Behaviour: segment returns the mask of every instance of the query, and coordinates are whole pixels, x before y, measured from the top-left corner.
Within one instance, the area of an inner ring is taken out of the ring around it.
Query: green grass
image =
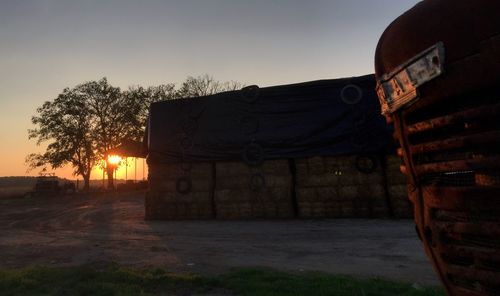
[[[377,279],[371,279],[363,280],[348,276],[343,276],[314,272],[297,274],[293,274],[263,269],[244,269],[218,277],[225,287],[239,295],[259,295],[263,296],[280,295],[324,295],[353,296],[357,295],[361,296],[404,295],[412,296],[429,295],[445,295],[444,291],[439,288],[427,288],[423,290],[417,290],[409,284]]]
[[[186,275],[170,274],[161,269],[136,270],[113,265],[105,268],[99,269],[88,266],[64,268],[33,267],[22,269],[0,271],[0,290],[2,295],[193,295],[202,295],[208,293],[214,293],[222,295],[257,295],[262,296],[271,295],[275,296],[288,295],[358,295],[362,296],[377,295],[409,295],[413,296],[428,295],[446,295],[440,288],[427,288],[423,290],[417,290],[406,284],[376,279],[362,280],[351,277],[331,275],[322,273],[309,273],[293,274],[264,269],[240,269],[223,275],[212,277],[202,277],[194,275]]]

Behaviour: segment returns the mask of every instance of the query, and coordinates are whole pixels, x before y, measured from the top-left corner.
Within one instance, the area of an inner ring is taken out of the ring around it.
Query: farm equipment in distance
[[[48,197],[55,196],[64,195],[68,193],[75,193],[76,189],[74,183],[68,181],[62,182],[52,173],[44,173],[37,177],[35,185],[33,191],[28,193],[29,196],[42,197]]]

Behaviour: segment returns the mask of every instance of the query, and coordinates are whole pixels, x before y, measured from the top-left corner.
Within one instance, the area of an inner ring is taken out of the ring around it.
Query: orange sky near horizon
[[[23,159],[30,153],[43,152],[44,145],[37,146],[34,140],[29,140],[27,130],[33,127],[29,119],[45,101],[54,99],[64,88],[107,77],[110,84],[123,90],[135,85],[148,86],[170,83],[180,84],[188,76],[208,74],[220,81],[238,81],[247,85],[257,84],[261,87],[307,81],[365,75],[374,72],[373,59],[376,45],[381,34],[394,19],[416,4],[420,0],[380,0],[376,1],[356,0],[266,0],[244,1],[206,0],[158,1],[112,0],[100,1],[28,0],[2,2],[0,13],[0,176],[38,175],[39,170],[28,171]],[[70,167],[53,170],[60,178],[76,179]],[[102,170],[96,167],[92,173],[92,179],[102,179]],[[142,181],[143,161],[138,159],[137,175]],[[125,167],[121,166],[117,172],[117,179],[125,179]],[[132,163],[127,169],[127,177],[134,177],[135,167]]]
[[[117,169],[115,175],[115,179],[132,180],[143,180],[147,179],[148,169],[145,159],[129,157],[130,158],[123,158],[120,165]],[[93,169],[91,175],[91,179],[103,179],[103,170],[99,166]],[[104,173],[104,178],[107,179],[107,175]]]
[[[137,158],[137,162],[132,156],[127,159],[127,166],[125,166],[125,160],[123,159],[120,165],[117,169],[115,173],[115,179],[140,180],[146,180],[148,175],[148,167],[145,159]],[[73,176],[73,169],[69,166],[64,166],[66,167],[53,170],[48,168],[46,172],[51,173],[55,173],[59,177],[74,180],[78,179],[83,180],[82,176]],[[103,180],[103,171],[99,165],[93,168],[91,175],[91,180]],[[40,169],[36,169],[26,174],[26,175],[37,176],[41,171]],[[104,178],[107,179],[107,175],[104,173]]]

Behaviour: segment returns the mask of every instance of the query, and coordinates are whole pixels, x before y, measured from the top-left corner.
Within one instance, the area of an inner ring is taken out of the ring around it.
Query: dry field
[[[8,199],[23,198],[26,193],[32,190],[32,187],[22,186],[14,186],[12,187],[0,187],[0,199]]]
[[[0,268],[24,267],[39,264],[53,266],[76,266],[89,263],[100,264],[112,262],[136,268],[155,266],[174,272],[193,272],[210,275],[226,272],[234,267],[269,267],[285,271],[298,272],[315,270],[339,274],[349,274],[364,277],[380,277],[395,280],[433,285],[438,283],[414,230],[412,220],[368,220],[364,219],[245,221],[144,221],[144,193],[118,194],[35,199],[0,199]]]

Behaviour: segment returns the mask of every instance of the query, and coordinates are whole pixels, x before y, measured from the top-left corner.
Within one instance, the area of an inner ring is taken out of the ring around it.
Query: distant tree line
[[[207,74],[196,77],[189,77],[177,87],[172,83],[146,87],[138,86],[132,86],[125,90],[112,86],[105,77],[97,81],[91,81],[80,84],[72,88],[66,88],[53,100],[47,101],[37,108],[36,113],[31,119],[34,128],[28,130],[29,139],[35,139],[37,144],[48,143],[45,152],[29,154],[26,158],[26,162],[30,170],[40,168],[45,171],[49,165],[53,170],[71,164],[74,176],[81,176],[84,181],[84,190],[89,190],[90,176],[92,169],[101,163],[105,156],[105,152],[125,141],[141,141],[144,133],[150,104],[154,102],[176,99],[209,95],[220,92],[240,89],[244,85],[234,81],[225,82],[217,81]],[[110,186],[113,185],[113,169],[108,168],[107,173]]]

